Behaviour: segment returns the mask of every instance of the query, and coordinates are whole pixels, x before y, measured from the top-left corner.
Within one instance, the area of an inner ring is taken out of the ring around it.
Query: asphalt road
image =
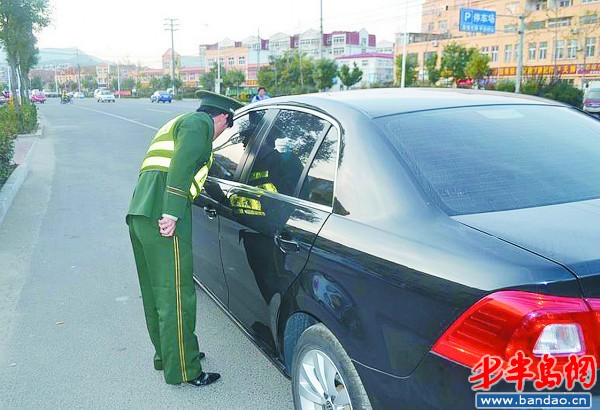
[[[141,161],[156,129],[178,114],[196,109],[198,101],[174,102],[170,104],[152,104],[147,100],[119,100],[115,103],[99,103],[91,99],[77,100],[71,105],[60,105],[58,99],[50,99],[38,109],[47,122],[45,138],[37,141],[31,157],[30,173],[0,228],[0,409],[97,409],[288,409],[293,408],[290,383],[202,291],[198,290],[198,335],[201,349],[208,354],[202,365],[206,371],[220,371],[223,379],[209,387],[169,386],[152,366],[153,351],[145,328],[140,292],[125,220],[125,215]]]

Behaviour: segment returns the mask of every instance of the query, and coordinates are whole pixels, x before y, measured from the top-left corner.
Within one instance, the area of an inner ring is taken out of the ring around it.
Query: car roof
[[[504,92],[460,89],[408,88],[402,89],[394,88],[354,90],[336,92],[330,92],[278,97],[272,98],[252,105],[290,104],[307,105],[324,109],[328,106],[337,105],[350,106],[373,118],[382,116],[419,111],[473,106],[526,104],[531,105],[547,105],[566,106],[560,102],[531,96]]]

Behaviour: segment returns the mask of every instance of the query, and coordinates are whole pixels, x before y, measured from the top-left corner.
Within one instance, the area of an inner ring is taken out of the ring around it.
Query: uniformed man
[[[205,91],[200,96],[202,100],[200,108],[195,112],[184,114],[173,119],[158,130],[143,161],[127,217],[142,295],[147,327],[155,349],[154,366],[156,370],[163,370],[167,384],[178,384],[185,382],[195,386],[209,385],[220,378],[220,374],[203,372],[200,360],[204,355],[199,349],[195,333],[196,315],[196,297],[193,279],[191,203],[200,193],[212,162],[212,141],[233,124],[233,112],[242,105],[235,100]]]

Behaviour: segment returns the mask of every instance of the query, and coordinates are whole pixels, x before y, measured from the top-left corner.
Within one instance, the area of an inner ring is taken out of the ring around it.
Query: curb
[[[28,166],[32,151],[35,149],[36,141],[35,139],[28,150],[22,163],[18,165],[0,190],[0,227],[1,227],[3,220],[19,190],[29,174],[29,164]],[[18,137],[23,138],[21,137],[43,138],[43,131],[44,127],[43,122],[40,118],[38,129],[34,134],[19,134]]]

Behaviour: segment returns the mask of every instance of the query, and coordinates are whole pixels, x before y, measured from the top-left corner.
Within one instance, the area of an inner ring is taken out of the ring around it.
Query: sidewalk
[[[19,135],[15,141],[14,150],[13,161],[17,166],[6,182],[0,189],[0,227],[2,224],[3,220],[20,188],[27,177],[29,172],[29,167],[28,162],[31,155],[28,155],[33,149],[37,140],[43,138],[44,122],[43,117],[39,115],[38,120],[39,125],[37,130],[34,134]]]

